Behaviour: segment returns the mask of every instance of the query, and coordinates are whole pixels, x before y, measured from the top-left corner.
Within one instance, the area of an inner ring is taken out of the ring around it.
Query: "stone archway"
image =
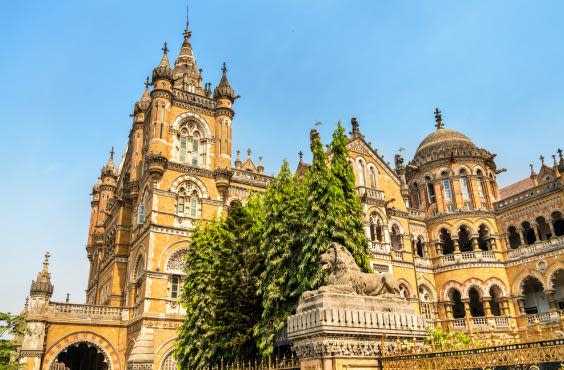
[[[43,365],[42,369],[47,370],[120,370],[119,360],[116,351],[107,340],[91,332],[79,332],[68,335],[60,340],[47,351],[43,361]]]
[[[108,370],[111,368],[110,361],[106,354],[100,350],[97,346],[90,342],[84,341],[76,342],[68,346],[61,351],[59,353],[49,369],[54,370]]]

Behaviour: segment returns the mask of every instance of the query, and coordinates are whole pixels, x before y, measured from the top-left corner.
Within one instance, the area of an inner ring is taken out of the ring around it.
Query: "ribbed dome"
[[[428,135],[421,143],[416,151],[416,155],[420,152],[426,148],[439,144],[461,143],[468,144],[475,146],[472,140],[463,134],[457,131],[443,128],[440,128]]]

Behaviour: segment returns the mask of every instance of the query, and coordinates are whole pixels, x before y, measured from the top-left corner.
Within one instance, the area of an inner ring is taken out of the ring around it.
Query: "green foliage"
[[[280,172],[271,182],[263,195],[250,198],[247,205],[232,208],[226,220],[219,220],[198,228],[193,235],[186,263],[186,276],[181,300],[188,312],[180,331],[175,354],[181,368],[199,368],[224,361],[245,360],[254,357],[258,352],[266,356],[272,354],[275,336],[284,328],[288,318],[294,312],[302,292],[318,288],[323,282],[324,276],[319,265],[319,258],[331,242],[337,242],[347,247],[363,271],[369,271],[368,256],[368,244],[362,224],[362,207],[356,192],[354,175],[348,159],[346,145],[348,141],[340,122],[333,135],[330,160],[316,131],[312,131],[311,144],[313,163],[302,179],[293,176],[287,162],[283,163]]]
[[[299,289],[297,277],[297,271],[303,234],[303,218],[306,210],[305,189],[301,180],[293,176],[287,162],[284,161],[278,176],[273,179],[264,196],[266,219],[264,226],[264,238],[261,249],[265,262],[265,267],[260,279],[258,292],[262,299],[262,312],[261,319],[255,328],[259,348],[265,356],[272,353],[275,335],[284,328],[288,317],[295,308]]]
[[[257,283],[263,264],[259,249],[262,231],[263,213],[262,201],[258,198],[251,198],[246,206],[236,204],[232,207],[226,220],[219,220],[200,227],[195,231],[186,262],[186,275],[181,298],[182,304],[186,307],[187,315],[180,329],[175,354],[181,368],[202,368],[211,363],[219,363],[222,358],[226,361],[243,360],[254,357],[257,352],[252,330],[260,315],[260,297],[256,296]]]
[[[27,329],[24,317],[19,315],[12,315],[9,313],[0,312],[0,370],[12,370],[19,369],[21,366],[16,362],[12,361],[17,349],[17,345],[16,342],[17,338],[22,336],[26,333]]]
[[[466,334],[462,332],[454,332],[446,330],[441,327],[437,327],[433,328],[427,328],[427,336],[424,341],[424,345],[428,346],[432,350],[456,350],[468,348],[472,341],[471,337]]]

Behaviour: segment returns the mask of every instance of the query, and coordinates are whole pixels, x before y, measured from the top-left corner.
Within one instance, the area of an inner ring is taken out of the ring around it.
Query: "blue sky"
[[[497,164],[509,170],[498,178],[502,186],[529,175],[528,165],[543,154],[548,158],[564,143],[564,3],[559,1],[403,1],[262,0],[216,1],[190,1],[191,40],[206,82],[218,83],[222,61],[228,62],[230,82],[241,97],[235,105],[234,144],[244,151],[250,144],[254,156],[263,155],[267,173],[275,172],[284,157],[295,167],[299,149],[308,152],[308,132],[315,121],[322,121],[321,134],[326,141],[338,119],[348,124],[351,116],[356,116],[367,139],[390,160],[400,146],[408,149],[405,154],[409,159],[423,137],[434,129],[433,109],[440,106],[446,126],[464,132],[478,144],[498,154]],[[46,250],[51,251],[55,299],[62,300],[68,291],[73,302],[83,303],[88,267],[85,251],[91,189],[112,145],[122,152],[130,127],[132,105],[142,93],[144,79],[160,61],[162,42],[167,40],[173,57],[178,54],[185,17],[186,1],[27,1],[0,2],[0,119],[2,130],[0,200],[1,208],[0,311],[20,311]]]

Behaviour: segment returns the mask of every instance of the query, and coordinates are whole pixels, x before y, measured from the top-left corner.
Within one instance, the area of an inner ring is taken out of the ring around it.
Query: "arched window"
[[[383,242],[383,223],[381,218],[376,214],[372,214],[370,218],[370,239],[373,241]]]
[[[442,245],[443,253],[445,255],[454,253],[454,244],[450,234],[449,231],[444,228],[442,228],[439,235],[439,238]]]
[[[461,193],[464,204],[464,209],[469,210],[472,208],[471,205],[470,191],[469,182],[466,171],[467,170],[461,169],[459,173],[460,177],[459,183],[460,181]]]
[[[144,195],[141,199],[141,201],[137,209],[137,224],[140,225],[144,224],[145,221],[147,216],[148,206],[148,202],[149,196],[147,192],[146,191]]]
[[[416,252],[419,257],[425,257],[425,248],[423,238],[424,237],[420,236],[417,238],[416,245]]]
[[[521,243],[519,234],[515,226],[510,226],[507,231],[508,235],[509,245],[510,243],[510,248],[515,249],[519,247]]]
[[[494,285],[492,286],[491,286],[489,290],[489,294],[491,298],[490,305],[491,311],[493,316],[501,316],[502,313],[501,308],[502,291],[501,290],[498,286]]]
[[[426,177],[427,195],[429,204],[433,204],[436,202],[436,198],[434,186],[429,177]]]
[[[479,247],[482,251],[486,251],[490,249],[489,242],[489,237],[490,237],[488,228],[483,224],[481,224],[478,229],[478,241]]]
[[[426,320],[433,320],[434,318],[434,310],[432,300],[432,295],[430,291],[425,287],[421,285],[419,288],[419,297],[420,297],[422,313]]]
[[[526,277],[521,285],[524,298],[523,303],[523,307],[526,314],[534,314],[549,311],[549,306],[548,301],[544,291],[544,287],[542,283],[536,278],[531,276]]]
[[[409,289],[406,284],[402,283],[400,283],[399,286],[400,297],[406,299],[410,298],[410,294]]]
[[[481,317],[485,316],[484,308],[483,304],[481,300],[481,296],[478,290],[474,287],[473,287],[469,289],[468,294],[470,302],[469,303],[471,315],[473,317]]]
[[[393,224],[391,230],[391,240],[392,248],[397,251],[402,250],[403,248],[403,236],[399,227],[397,224]]]
[[[542,240],[548,240],[552,237],[550,228],[544,217],[540,216],[535,220],[537,224],[538,232],[541,241]]]
[[[450,292],[449,294],[449,298],[451,302],[452,306],[452,310],[453,318],[457,319],[458,318],[464,318],[466,313],[465,311],[464,304],[461,299],[461,294],[458,290],[453,288]]]
[[[564,310],[564,269],[561,268],[554,272],[550,279],[551,285],[555,292],[553,297],[556,305],[559,310]]]
[[[168,353],[162,362],[162,364],[160,370],[177,370],[178,368],[177,362],[175,361],[172,350],[169,354]]]
[[[357,165],[359,174],[359,180],[360,186],[366,186],[366,181],[365,166],[363,161],[361,160],[359,160]]]
[[[186,129],[182,129],[180,134],[178,138],[179,140],[179,161],[181,162],[185,162],[188,155],[188,132]]]
[[[536,238],[534,230],[529,222],[526,221],[522,223],[523,237],[523,238],[528,246],[529,245],[536,243]]]
[[[448,178],[448,174],[446,171],[441,174],[442,178],[441,182],[443,190],[445,200],[447,203],[447,209],[448,207],[449,209],[448,204],[453,202],[453,194],[451,186],[450,179]],[[449,211],[451,211],[450,208]]]
[[[468,227],[464,225],[462,225],[459,230],[458,234],[460,251],[465,252],[472,251],[472,244],[470,238],[470,231]]]
[[[560,211],[554,211],[551,215],[552,222],[553,224],[554,232],[556,236],[563,236],[564,234],[564,220],[562,219],[562,215]]]
[[[145,270],[145,265],[143,256],[140,255],[137,259],[134,271],[135,294],[135,304],[136,304],[140,301],[141,297],[142,280],[141,278]]]
[[[191,153],[192,159],[191,164],[197,166],[199,162],[199,146],[200,136],[198,132],[193,133],[192,142],[192,149]]]
[[[377,187],[376,178],[376,172],[374,167],[372,165],[369,169],[370,175],[370,187],[374,189]]]
[[[411,195],[412,205],[413,207],[418,209],[421,207],[420,196],[417,182],[414,182],[412,186]]]
[[[481,170],[478,170],[476,173],[477,177],[476,182],[478,194],[483,204],[485,197],[485,195],[483,185],[483,174]]]
[[[183,186],[178,189],[177,209],[176,210],[179,216],[189,216],[195,219],[198,215],[198,193],[195,189],[191,189]]]

